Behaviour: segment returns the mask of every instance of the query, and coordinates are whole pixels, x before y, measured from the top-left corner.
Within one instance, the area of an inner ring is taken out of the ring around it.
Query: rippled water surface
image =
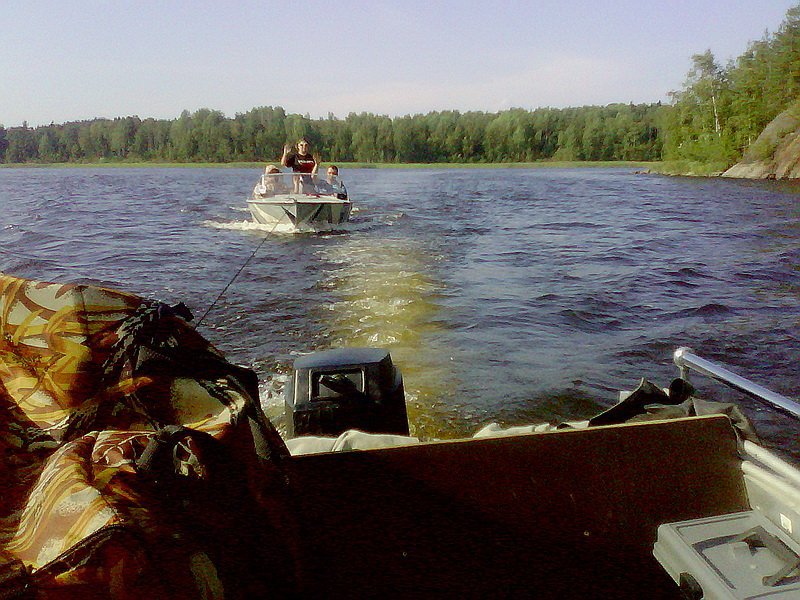
[[[184,301],[201,321],[200,330],[235,362],[255,368],[262,380],[262,401],[280,426],[281,391],[294,358],[311,351],[346,345],[386,346],[403,372],[413,430],[420,436],[450,437],[470,433],[490,420],[508,424],[585,418],[616,401],[617,390],[634,388],[641,376],[665,386],[676,374],[670,354],[683,344],[778,392],[797,398],[800,387],[800,276],[800,189],[789,184],[634,175],[627,169],[589,169],[341,170],[358,210],[346,231],[326,234],[291,234],[252,224],[244,200],[260,172],[254,169],[0,169],[0,271],[48,281],[100,283],[171,303]],[[796,454],[796,424],[747,400],[742,403],[766,438]]]

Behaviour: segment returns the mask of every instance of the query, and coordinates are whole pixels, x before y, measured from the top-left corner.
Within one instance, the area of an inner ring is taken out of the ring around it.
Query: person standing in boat
[[[290,168],[296,173],[310,174],[312,176],[316,174],[319,166],[319,158],[311,153],[309,141],[305,137],[299,139],[296,146],[297,150],[295,153],[290,145],[285,145],[281,162],[283,166]],[[311,185],[311,177],[296,177],[294,181],[295,193],[300,192],[301,182],[303,187]]]

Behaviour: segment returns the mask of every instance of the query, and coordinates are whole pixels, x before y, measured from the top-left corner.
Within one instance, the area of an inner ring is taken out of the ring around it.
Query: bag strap
[[[118,328],[118,338],[103,366],[104,386],[111,385],[126,366],[136,373],[146,370],[153,364],[157,369],[167,362],[174,373],[194,378],[213,396],[225,404],[224,386],[236,390],[244,398],[245,406],[242,416],[248,420],[256,454],[261,462],[276,466],[291,455],[280,435],[264,414],[259,404],[258,378],[254,371],[228,362],[223,358],[210,352],[195,352],[176,345],[169,328],[161,327],[162,319],[176,317],[186,323],[193,317],[183,303],[172,307],[155,301],[145,301]],[[70,418],[64,438],[72,439],[93,429],[101,413],[116,410],[113,406],[91,406],[76,411]],[[134,393],[122,400],[150,421],[154,430],[164,429],[162,423],[154,421],[151,414]]]
[[[197,432],[186,427],[170,425],[160,429],[151,436],[143,453],[135,462],[136,471],[141,475],[155,482],[162,481],[164,477],[174,477],[173,460],[173,448],[180,440]]]

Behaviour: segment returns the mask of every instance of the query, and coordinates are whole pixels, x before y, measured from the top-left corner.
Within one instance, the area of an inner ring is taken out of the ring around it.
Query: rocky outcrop
[[[742,160],[723,173],[723,177],[758,179],[791,179],[800,178],[800,104],[799,102],[777,116],[764,130],[746,152]]]

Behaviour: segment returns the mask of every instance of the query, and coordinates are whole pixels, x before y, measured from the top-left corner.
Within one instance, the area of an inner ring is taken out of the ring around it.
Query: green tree
[[[362,113],[358,115],[352,113],[345,119],[352,131],[352,149],[354,160],[361,162],[376,162],[380,160],[380,155],[377,138],[378,132],[378,119],[375,115],[367,113]]]
[[[197,140],[194,130],[195,126],[191,114],[185,109],[176,121],[173,121],[170,127],[170,145],[169,158],[173,160],[184,161],[196,160],[197,154]]]
[[[194,143],[194,150],[189,159],[210,162],[223,162],[231,159],[232,153],[232,143],[229,123],[221,112],[204,108],[195,112],[192,116],[192,139]]]
[[[110,153],[117,158],[126,158],[134,144],[136,132],[141,122],[138,117],[126,117],[122,118],[116,118],[110,125],[108,135],[108,145]]]
[[[131,148],[131,153],[138,158],[145,160],[163,160],[168,158],[170,137],[170,123],[167,121],[149,118],[142,121],[139,125],[136,131]]]
[[[53,128],[43,128],[37,132],[39,141],[38,144],[38,155],[41,160],[45,162],[60,162],[62,158],[59,148],[58,140]]]
[[[83,159],[83,153],[79,142],[80,125],[76,123],[68,123],[61,127],[59,133],[59,145],[62,149],[63,155],[61,160],[68,161],[77,161]]]
[[[23,163],[32,161],[38,159],[38,144],[34,134],[34,130],[27,127],[27,123],[24,121],[22,126],[8,129],[6,133],[7,145],[5,156],[8,163]]]
[[[400,162],[426,162],[430,154],[428,140],[423,129],[419,125],[414,117],[407,115],[403,117],[394,119],[392,124],[393,128],[393,143],[396,154],[396,159]]]
[[[734,140],[728,122],[732,98],[727,73],[717,64],[712,52],[708,49],[705,53],[692,55],[692,66],[682,91],[673,93],[674,105],[677,114],[670,121],[670,139],[666,147],[669,152],[668,158],[682,158],[705,162],[713,161],[732,162],[735,158],[736,153]]]

